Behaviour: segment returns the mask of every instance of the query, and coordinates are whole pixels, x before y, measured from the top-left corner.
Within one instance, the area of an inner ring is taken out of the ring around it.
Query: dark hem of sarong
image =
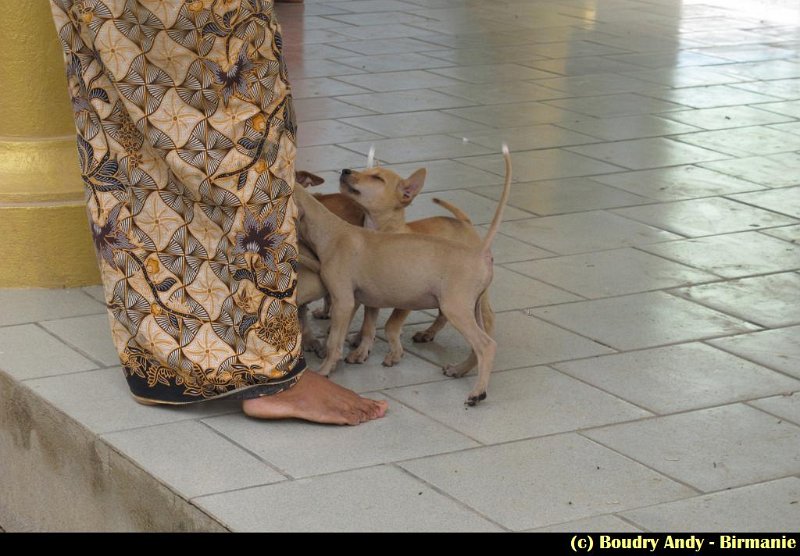
[[[227,391],[208,396],[194,396],[185,393],[185,386],[172,384],[168,386],[160,383],[150,387],[146,379],[125,369],[126,378],[133,397],[141,403],[164,405],[184,405],[222,399],[244,400],[277,394],[294,386],[307,366],[304,358],[301,354],[290,371],[283,377],[279,379],[271,379],[267,382],[260,384],[254,384],[239,388],[233,388]]]

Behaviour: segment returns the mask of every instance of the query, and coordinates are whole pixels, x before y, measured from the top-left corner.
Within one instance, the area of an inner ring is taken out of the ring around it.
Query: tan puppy
[[[311,250],[300,241],[298,245],[299,253],[298,281],[296,298],[298,307],[298,314],[303,334],[303,341],[304,349],[313,351],[320,357],[324,357],[325,350],[323,344],[315,337],[307,315],[308,310],[307,305],[312,302],[327,297],[327,292],[319,276],[319,262]],[[359,205],[340,193],[332,194],[318,194],[314,195],[326,208],[350,224],[362,227],[365,219],[365,212]],[[306,171],[295,171],[295,182],[304,188],[324,183],[323,178]]]
[[[443,216],[427,218],[406,223],[405,210],[423,188],[426,175],[425,168],[417,170],[406,179],[389,169],[377,167],[360,172],[344,169],[340,178],[340,191],[363,208],[367,214],[365,227],[385,232],[404,233],[421,233],[478,246],[482,244],[482,239],[473,226],[468,216],[455,206],[439,199],[432,200],[454,214],[456,218]],[[391,349],[382,363],[386,366],[392,366],[400,361],[403,355],[403,349],[400,339],[402,325],[410,312],[396,308],[386,323],[386,335]],[[361,343],[347,357],[348,363],[362,363],[367,359],[375,338],[368,335],[375,330],[374,323],[365,320],[361,333]],[[426,331],[416,333],[412,339],[416,342],[430,342],[445,325],[448,319],[440,312],[436,320]],[[494,314],[487,296],[481,296],[481,308],[484,328],[491,337],[494,327]],[[457,372],[466,374],[478,362],[474,355],[463,363],[467,368],[458,367]]]
[[[299,209],[299,234],[312,247],[321,264],[320,277],[331,298],[331,327],[327,342],[327,354],[318,372],[327,377],[342,357],[342,348],[348,327],[358,302],[365,305],[370,312],[377,312],[377,308],[398,308],[408,310],[439,308],[448,320],[468,341],[477,357],[478,365],[478,380],[465,402],[472,405],[485,398],[496,350],[496,343],[482,328],[481,299],[492,280],[493,264],[491,245],[499,227],[509,194],[511,181],[511,162],[505,145],[506,182],[496,213],[481,245],[476,246],[423,234],[399,234],[374,231],[349,225],[334,215],[304,189],[296,188],[294,197]],[[446,366],[444,372],[450,376],[463,376],[463,368]]]

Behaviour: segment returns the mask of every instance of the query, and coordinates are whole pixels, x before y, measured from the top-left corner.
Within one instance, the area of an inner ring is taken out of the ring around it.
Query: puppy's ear
[[[309,172],[300,170],[301,171],[295,171],[295,182],[303,187],[316,186],[324,183],[324,179],[319,176]]]
[[[402,196],[402,202],[405,204],[410,204],[423,188],[426,175],[426,168],[420,168],[399,184]]]

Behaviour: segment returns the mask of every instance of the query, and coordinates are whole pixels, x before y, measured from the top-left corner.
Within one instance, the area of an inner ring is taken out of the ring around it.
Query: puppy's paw
[[[312,311],[312,314],[315,319],[325,320],[329,320],[330,318],[330,313],[324,309],[316,309]]]
[[[399,353],[390,351],[386,356],[383,361],[382,365],[386,367],[391,367],[399,363],[402,358],[404,353],[401,350]]]
[[[411,340],[416,343],[428,343],[433,341],[436,335],[428,330],[424,330],[426,331],[421,331],[414,334]]]
[[[447,364],[443,366],[443,373],[447,376],[458,378],[462,377],[468,373],[472,368],[463,362],[458,364]]]
[[[354,364],[361,364],[367,361],[371,351],[362,344],[357,348],[351,351],[346,358],[347,363]]]
[[[312,351],[315,355],[321,359],[324,359],[326,354],[326,349],[324,343],[317,339],[312,340],[303,342],[304,351]]]
[[[361,343],[362,337],[359,333],[354,333],[346,339],[349,346],[353,348],[357,348]]]
[[[471,393],[465,402],[466,405],[471,406],[475,406],[479,402],[486,399],[487,395],[485,391],[478,393]]]

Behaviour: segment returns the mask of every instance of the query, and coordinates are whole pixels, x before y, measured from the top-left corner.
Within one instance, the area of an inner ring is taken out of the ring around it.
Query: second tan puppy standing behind
[[[484,329],[480,302],[492,280],[493,266],[491,246],[499,227],[510,190],[511,178],[511,159],[505,144],[503,150],[506,169],[506,178],[502,195],[490,227],[481,245],[475,246],[422,234],[399,234],[374,231],[349,225],[334,215],[302,188],[295,188],[295,200],[299,209],[299,234],[314,250],[321,264],[320,276],[331,297],[331,326],[327,342],[327,355],[318,371],[326,377],[341,359],[344,340],[357,303],[371,308],[427,309],[440,309],[447,319],[468,341],[477,357],[479,378],[465,402],[472,405],[485,398],[496,351],[497,344]],[[444,372],[451,376],[462,376],[465,372],[461,366],[449,367]]]
[[[439,216],[406,222],[405,210],[413,201],[423,188],[427,172],[423,167],[404,179],[392,170],[380,166],[359,172],[347,169],[343,170],[340,179],[340,192],[361,207],[366,213],[365,227],[383,232],[404,233],[420,233],[478,246],[482,244],[482,239],[466,214],[451,204],[438,199],[432,200],[451,212],[455,217]],[[384,366],[393,366],[401,360],[404,352],[400,338],[403,324],[410,311],[396,308],[386,322],[385,329],[390,349],[383,362]],[[376,323],[370,318],[375,312],[366,311],[360,337],[360,343],[345,359],[350,363],[362,363],[367,359],[374,342]],[[440,312],[436,320],[429,328],[414,335],[414,342],[430,342],[445,325],[448,319]],[[487,294],[480,298],[484,329],[491,337],[494,327],[494,314]],[[451,372],[464,375],[476,365],[477,361],[474,353]]]

